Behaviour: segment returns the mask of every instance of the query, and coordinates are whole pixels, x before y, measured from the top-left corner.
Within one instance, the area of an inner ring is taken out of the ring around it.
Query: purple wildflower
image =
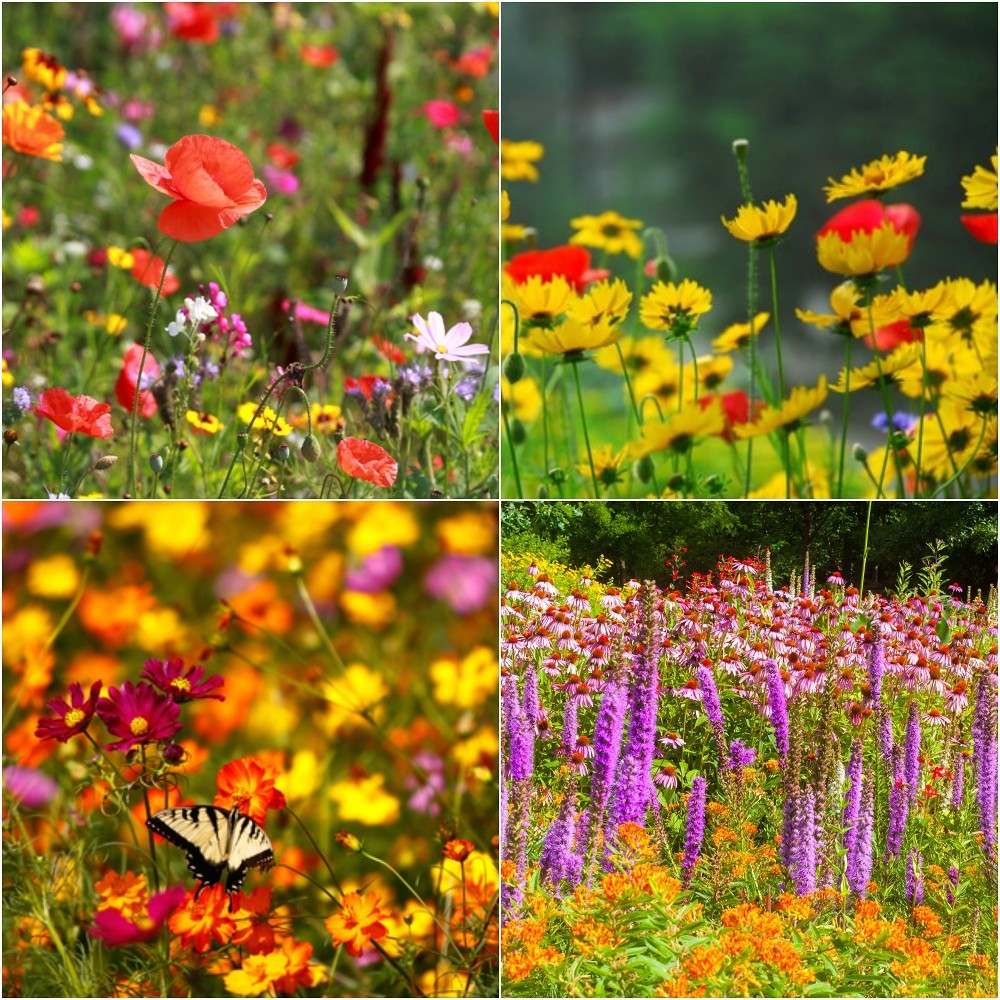
[[[562,748],[567,757],[577,751],[578,727],[578,709],[575,700],[571,698],[567,700],[565,708],[561,744]]]
[[[348,572],[344,580],[345,589],[360,593],[377,593],[389,588],[404,570],[402,551],[397,546],[385,545],[364,558],[360,566]]]
[[[756,757],[756,749],[748,748],[741,740],[733,740],[729,745],[729,756],[726,765],[728,769],[734,773],[737,783],[741,782],[743,769],[752,765]]]
[[[530,663],[525,670],[522,700],[522,709],[526,725],[534,726],[539,720],[540,716],[539,710],[540,706],[537,677],[534,665]]]
[[[168,661],[154,660],[146,660],[141,679],[148,681],[179,703],[200,699],[225,700],[225,696],[214,692],[224,684],[223,677],[215,675],[204,680],[205,668],[198,663],[186,668],[183,660],[176,658]]]
[[[870,779],[864,782],[862,801],[857,823],[856,832],[852,840],[852,847],[847,860],[847,878],[850,889],[860,898],[865,898],[873,864],[873,842],[874,796],[873,784]]]
[[[688,804],[687,822],[684,855],[681,867],[682,875],[682,884],[687,889],[690,885],[704,835],[707,782],[704,777],[698,776],[693,779]]]
[[[879,746],[885,760],[892,760],[894,749],[894,745],[891,714],[886,706],[879,707]]]
[[[850,858],[853,848],[853,842],[856,836],[858,819],[861,801],[862,783],[862,745],[860,739],[855,738],[852,745],[852,749],[847,771],[849,786],[846,797],[843,825],[844,825],[844,845]]]
[[[530,778],[534,768],[534,747],[535,727],[525,719],[517,694],[517,681],[513,675],[509,675],[505,680],[502,698],[505,726],[508,739],[511,780],[518,781]]]
[[[876,638],[871,647],[868,666],[869,682],[873,704],[877,707],[881,702],[882,681],[885,668],[885,645],[880,626],[876,622]]]
[[[898,858],[900,851],[908,817],[909,801],[903,780],[900,776],[894,783],[889,795],[888,808],[887,855]]]
[[[921,739],[919,715],[919,711],[916,701],[911,701],[909,709],[903,756],[904,768],[903,778],[907,786],[907,793],[911,804],[915,802],[917,793],[920,774],[920,745]]]
[[[703,695],[702,703],[719,749],[721,759],[725,761],[726,749],[724,730],[725,726],[721,703],[712,671],[709,667],[703,665],[698,668],[697,675]]]
[[[575,828],[576,792],[574,788],[565,795],[558,814],[544,839],[540,863],[540,871],[543,879],[557,889],[562,881],[574,867],[571,862],[573,840]]]
[[[652,765],[655,754],[656,724],[659,696],[659,681],[657,655],[647,647],[638,655],[634,664],[630,693],[631,713],[626,752],[615,789],[616,806],[615,813],[616,823],[631,822],[643,824],[649,803],[656,798],[652,779]]]
[[[964,788],[965,759],[964,754],[959,753],[956,758],[954,767],[951,800],[951,808],[957,811],[961,808]]]
[[[102,697],[97,704],[97,712],[112,736],[121,737],[104,746],[106,750],[114,750],[126,753],[137,746],[168,739],[180,730],[179,706],[173,699],[159,693],[150,685],[144,682],[135,685],[127,681],[120,688],[110,687],[107,697]]]
[[[88,695],[84,696],[82,685],[73,682],[69,686],[69,702],[62,698],[55,698],[47,704],[47,708],[54,714],[54,718],[43,718],[39,720],[35,733],[36,738],[43,740],[54,738],[64,743],[74,736],[86,730],[95,712],[102,685],[99,680],[92,685]]]
[[[997,755],[997,716],[996,697],[992,685],[985,674],[981,674],[978,683],[972,732],[973,752],[976,774],[976,798],[983,837],[983,846],[989,858],[996,859]]]
[[[798,823],[796,833],[796,841],[791,850],[794,866],[793,877],[798,895],[802,896],[810,894],[816,890],[816,841],[815,818],[815,795],[808,786],[799,796]]]
[[[787,757],[789,749],[789,734],[788,711],[783,678],[777,664],[773,659],[768,659],[765,665],[768,695],[771,712],[771,721],[774,728],[776,744],[779,756],[783,760]]]
[[[31,810],[38,809],[55,799],[59,790],[57,783],[43,772],[32,768],[12,764],[5,767],[3,771],[3,790],[14,800],[27,809]]]

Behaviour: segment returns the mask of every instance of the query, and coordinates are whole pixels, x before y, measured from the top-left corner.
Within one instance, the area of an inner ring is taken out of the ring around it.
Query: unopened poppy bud
[[[274,451],[275,458],[278,462],[284,464],[288,459],[290,454],[290,450],[288,446],[285,442],[281,442]]]
[[[302,443],[300,450],[303,458],[309,462],[314,463],[320,458],[320,449],[318,440],[313,434],[308,434]]]
[[[111,468],[118,460],[118,456],[113,454],[100,457],[94,464],[93,468],[98,471],[104,471]]]
[[[12,426],[4,430],[3,438],[5,443],[10,447],[18,442],[18,433]]]
[[[343,273],[337,273],[332,280],[332,286],[335,294],[339,296],[345,292],[348,286],[348,276]]]
[[[648,483],[652,478],[654,467],[651,457],[647,455],[639,459],[634,466],[634,473],[641,483]]]
[[[739,160],[745,160],[748,151],[749,143],[747,139],[741,138],[733,141],[732,146],[733,155]]]
[[[566,475],[565,470],[560,467],[554,467],[548,470],[548,478],[556,485],[562,485],[566,480]]]
[[[12,75],[8,75],[6,78],[6,87],[12,87],[17,86],[17,79]]]
[[[867,462],[868,453],[864,447],[860,444],[854,444],[852,451],[852,455],[855,460],[863,463]]]
[[[525,370],[525,364],[521,354],[515,351],[508,356],[504,365],[504,374],[510,384],[515,384],[524,376]]]
[[[526,439],[527,434],[523,424],[520,420],[516,419],[510,424],[510,437],[513,444],[518,445],[523,444]]]
[[[544,486],[540,486],[537,491],[537,498],[543,500],[548,499],[550,495],[549,490]]]
[[[155,453],[149,456],[149,465],[153,474],[158,474],[162,471],[164,463],[161,454]]]
[[[351,851],[358,852],[362,851],[362,844],[358,837],[350,833],[343,829],[341,832],[335,835],[335,839],[346,849]]]
[[[270,212],[266,212],[264,215],[265,220],[268,222],[273,221],[274,215]]]
[[[69,287],[71,292],[75,294],[80,292],[82,289],[82,283],[78,281],[73,281]]]

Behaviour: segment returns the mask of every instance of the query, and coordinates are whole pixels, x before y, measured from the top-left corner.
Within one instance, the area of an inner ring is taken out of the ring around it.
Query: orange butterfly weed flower
[[[263,182],[255,178],[253,168],[247,156],[234,145],[216,137],[195,134],[183,137],[166,151],[164,166],[133,153],[131,158],[140,175],[156,190],[174,199],[160,214],[157,226],[162,234],[181,242],[198,242],[217,235],[260,207],[266,201],[266,190]]]
[[[2,106],[2,144],[21,154],[59,162],[62,158],[62,141],[66,133],[60,123],[40,107],[33,107],[22,101],[13,101]]]
[[[268,810],[285,808],[285,798],[282,792],[275,788],[275,781],[280,775],[276,768],[263,764],[252,756],[225,764],[217,776],[218,792],[214,799],[214,805],[228,810],[238,806],[242,812],[260,825],[264,824]]]
[[[188,892],[183,903],[169,919],[169,926],[172,933],[178,937],[182,948],[191,948],[200,953],[207,952],[213,941],[228,945],[237,927],[228,909],[229,903],[227,894],[223,886],[217,884],[203,891],[196,901],[194,891]]]
[[[355,957],[360,957],[364,948],[373,941],[378,941],[384,938],[388,932],[382,921],[391,917],[391,909],[380,905],[380,900],[376,892],[369,892],[363,898],[357,891],[347,893],[342,899],[342,910],[327,919],[325,926],[335,944],[344,944],[349,954]]]

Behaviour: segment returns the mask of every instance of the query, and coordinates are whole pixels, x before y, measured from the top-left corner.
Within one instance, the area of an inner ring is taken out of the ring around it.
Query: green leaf
[[[462,427],[462,443],[464,448],[468,449],[484,434],[483,427],[484,417],[491,404],[491,395],[484,391],[480,391],[467,410],[464,417]]]

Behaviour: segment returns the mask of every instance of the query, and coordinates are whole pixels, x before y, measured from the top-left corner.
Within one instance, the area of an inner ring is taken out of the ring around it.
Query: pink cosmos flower
[[[205,668],[197,663],[185,668],[184,660],[177,658],[165,662],[151,659],[146,661],[141,677],[172,697],[178,703],[202,698],[207,699],[225,700],[225,696],[214,691],[224,684],[222,677],[214,675],[204,680]]]
[[[432,126],[436,128],[448,128],[457,125],[461,119],[461,113],[458,107],[450,101],[444,100],[429,100],[423,106],[422,111]]]
[[[168,739],[180,729],[179,707],[173,699],[161,694],[144,681],[134,686],[131,682],[126,682],[119,688],[110,687],[108,697],[101,698],[97,705],[97,713],[105,724],[111,735],[120,738],[106,745],[105,749],[127,752],[139,745]]]
[[[92,685],[88,696],[84,696],[82,685],[73,682],[69,686],[69,702],[62,698],[55,698],[46,705],[55,717],[39,719],[34,736],[40,740],[44,740],[54,738],[63,743],[86,729],[94,715],[102,684],[98,681]]]
[[[442,316],[436,312],[431,312],[426,321],[418,314],[412,315],[411,320],[418,331],[417,335],[406,333],[404,337],[415,341],[420,352],[433,351],[437,360],[456,361],[463,361],[472,356],[489,353],[489,346],[481,344],[467,344],[473,332],[470,324],[463,322],[457,324],[446,332]]]
[[[180,904],[186,893],[184,886],[177,885],[155,894],[149,899],[147,915],[140,915],[133,921],[128,920],[121,912],[115,909],[100,910],[95,914],[94,922],[89,931],[90,935],[103,941],[110,946],[122,946],[149,940],[156,935],[167,919]]]

